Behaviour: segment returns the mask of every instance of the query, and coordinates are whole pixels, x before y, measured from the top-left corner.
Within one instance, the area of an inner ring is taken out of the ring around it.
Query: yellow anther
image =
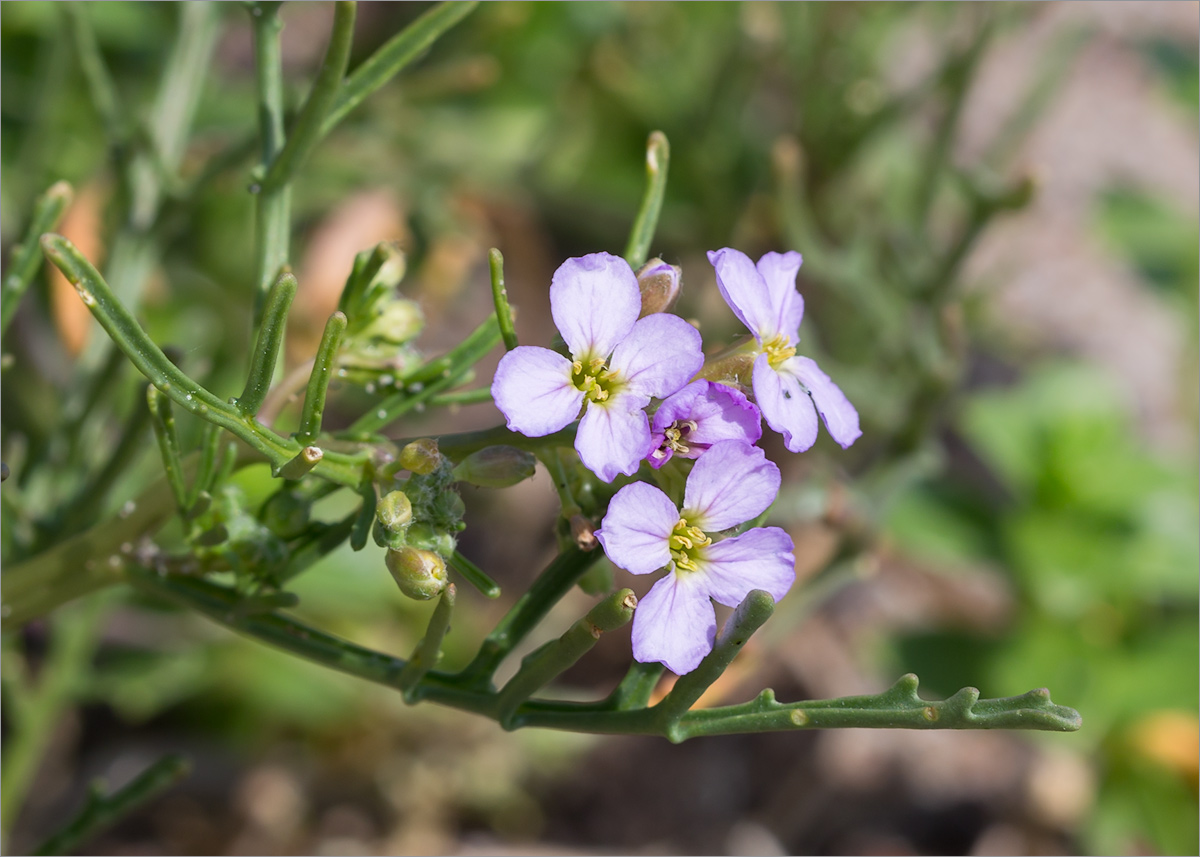
[[[681,518],[674,528],[669,539],[669,547],[671,556],[677,570],[688,571],[697,571],[698,567],[696,552],[712,543],[711,539],[698,527],[690,526],[686,520]]]
[[[605,402],[618,384],[618,374],[606,368],[604,358],[592,358],[585,363],[580,360],[575,360],[572,364],[572,384],[583,393],[590,402]]]
[[[787,337],[782,334],[778,334],[762,343],[763,352],[767,354],[769,363],[772,368],[776,368],[796,354],[796,348],[789,344]]]

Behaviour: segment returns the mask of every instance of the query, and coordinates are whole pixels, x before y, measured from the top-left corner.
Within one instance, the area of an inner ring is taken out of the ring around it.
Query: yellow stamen
[[[796,355],[796,348],[789,344],[788,338],[782,334],[778,334],[762,343],[762,351],[768,355],[769,365],[777,370],[781,364]]]
[[[669,539],[669,547],[672,560],[678,571],[692,572],[698,570],[697,553],[703,548],[711,544],[711,540],[700,528],[689,525],[686,519],[681,518],[675,526]]]

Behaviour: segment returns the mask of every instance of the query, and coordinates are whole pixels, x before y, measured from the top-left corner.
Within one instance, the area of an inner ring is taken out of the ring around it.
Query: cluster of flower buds
[[[393,386],[408,370],[420,364],[420,356],[412,344],[425,325],[423,315],[416,302],[398,296],[397,289],[406,272],[406,257],[395,243],[385,242],[368,251],[359,253],[343,290],[338,309],[347,316],[347,327],[339,357],[339,378],[373,389]]]
[[[427,600],[441,593],[447,582],[446,562],[455,552],[458,533],[465,528],[463,518],[465,507],[456,486],[461,482],[493,488],[510,486],[533,475],[536,460],[533,455],[510,446],[487,447],[466,457],[456,466],[440,453],[435,439],[423,438],[407,444],[399,453],[395,466],[411,474],[377,502],[372,533],[376,543],[388,549],[386,565],[403,593],[415,599]]]

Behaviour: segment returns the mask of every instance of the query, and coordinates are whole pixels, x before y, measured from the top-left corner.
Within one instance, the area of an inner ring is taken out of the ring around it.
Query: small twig
[[[666,136],[660,131],[653,131],[648,138],[646,154],[646,165],[647,185],[641,205],[635,219],[625,253],[625,259],[635,271],[646,262],[656,229],[665,193],[669,161],[669,145]]]
[[[72,852],[101,830],[108,827],[165,791],[190,772],[190,763],[180,756],[170,755],[157,761],[125,786],[106,796],[102,794],[99,782],[94,784],[81,811],[61,830],[53,835],[32,852],[36,855],[58,855]]]

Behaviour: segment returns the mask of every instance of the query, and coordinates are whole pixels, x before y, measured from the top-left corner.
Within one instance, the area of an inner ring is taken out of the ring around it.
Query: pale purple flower
[[[831,436],[845,449],[861,435],[857,412],[839,388],[810,358],[795,355],[798,331],[803,314],[803,299],[794,285],[802,260],[800,253],[766,253],[755,266],[746,255],[735,249],[726,248],[707,255],[716,270],[718,286],[723,297],[737,316],[755,336],[760,350],[753,364],[752,385],[756,401],[769,427],[783,435],[786,447],[793,452],[803,452],[814,444],[817,436],[819,412]]]
[[[584,465],[607,483],[620,474],[633,475],[652,444],[649,422],[644,410],[652,398],[666,397],[683,387],[703,363],[700,334],[676,315],[653,314],[639,320],[641,297],[636,277],[625,260],[604,252],[566,260],[555,272],[550,289],[551,311],[556,325],[570,351],[572,360],[543,347],[519,346],[504,356],[497,369],[491,390],[495,402],[505,416],[509,429],[533,438],[563,429],[583,413],[574,444]]]
[[[713,648],[717,620],[711,599],[728,606],[738,605],[753,589],[766,590],[777,602],[787,593],[795,579],[792,539],[781,528],[757,528],[714,543],[712,536],[758,516],[772,504],[780,486],[780,471],[761,450],[741,441],[728,440],[717,442],[698,459],[687,480],[682,512],[659,488],[639,481],[618,490],[596,535],[612,563],[634,574],[649,574],[665,567],[669,570],[640,601],[634,619],[632,637],[634,658],[641,662],[660,662],[679,675],[692,671]]]
[[[742,440],[752,445],[762,437],[760,410],[739,391],[726,385],[698,379],[662,402],[655,414],[652,423],[652,447],[646,458],[655,469],[659,468],[675,455],[695,459],[717,442],[724,440]]]

